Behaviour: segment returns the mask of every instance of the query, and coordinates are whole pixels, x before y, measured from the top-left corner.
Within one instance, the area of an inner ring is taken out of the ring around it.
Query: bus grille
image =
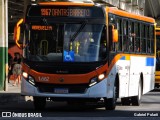
[[[76,84],[68,85],[62,85],[48,84],[40,83],[36,83],[36,87],[38,88],[39,92],[44,93],[55,93],[54,90],[57,89],[68,89],[68,93],[85,93],[86,89],[87,91],[88,85],[89,84],[78,84],[74,85]]]

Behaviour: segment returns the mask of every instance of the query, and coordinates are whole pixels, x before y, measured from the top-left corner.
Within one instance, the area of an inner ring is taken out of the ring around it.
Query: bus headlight
[[[24,72],[23,71],[22,75],[26,80],[28,77],[28,73]]]
[[[91,87],[92,86],[98,83],[97,77],[95,77],[91,79],[90,82],[89,86]]]
[[[35,86],[35,81],[33,77],[29,75],[27,74],[29,73],[23,72],[22,75],[29,83]]]
[[[105,74],[103,73],[98,76],[98,80],[100,80],[100,81],[104,79],[105,78]]]
[[[29,83],[35,86],[35,81],[33,77],[29,76],[28,81]]]
[[[96,77],[92,78],[90,81],[89,87],[90,87],[96,84],[101,81],[106,77],[105,73],[100,74],[98,77]]]

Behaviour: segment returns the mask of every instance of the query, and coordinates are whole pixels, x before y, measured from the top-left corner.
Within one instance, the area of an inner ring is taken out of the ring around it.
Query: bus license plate
[[[54,93],[59,94],[65,94],[69,93],[69,92],[68,88],[55,88],[54,91]]]

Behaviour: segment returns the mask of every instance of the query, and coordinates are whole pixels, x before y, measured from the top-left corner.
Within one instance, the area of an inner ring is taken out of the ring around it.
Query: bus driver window
[[[106,58],[107,53],[106,53],[107,51],[106,47],[107,43],[106,32],[106,27],[104,27],[102,32],[100,44],[99,57],[99,58],[103,60],[104,59]]]

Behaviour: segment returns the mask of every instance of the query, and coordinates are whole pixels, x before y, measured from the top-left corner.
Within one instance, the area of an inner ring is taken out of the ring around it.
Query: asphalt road
[[[44,118],[45,117],[55,117],[53,118],[61,117],[61,119],[77,118],[81,118],[81,117],[89,119],[96,119],[103,118],[101,119],[108,118],[116,118],[119,120],[123,118],[131,118],[135,119],[136,118],[140,118],[140,119],[145,117],[145,119],[160,119],[160,91],[158,88],[157,90],[150,92],[142,97],[142,102],[140,106],[122,106],[119,99],[117,102],[117,106],[115,110],[113,111],[106,111],[104,107],[98,106],[94,107],[94,108],[89,105],[88,106],[74,105],[69,105],[65,102],[47,102],[47,105],[45,110],[41,111],[35,111],[33,106],[33,102],[31,101],[24,102],[24,101],[15,102],[11,102],[2,104],[0,104],[0,117],[2,116],[2,112],[11,112],[12,116],[12,117],[16,117],[16,115],[20,115],[21,116],[17,118],[21,118],[22,114],[24,116],[22,117],[28,116],[33,113],[37,113],[37,116],[40,117]],[[8,118],[4,118],[2,119],[6,119]],[[41,118],[37,119],[40,120]]]

